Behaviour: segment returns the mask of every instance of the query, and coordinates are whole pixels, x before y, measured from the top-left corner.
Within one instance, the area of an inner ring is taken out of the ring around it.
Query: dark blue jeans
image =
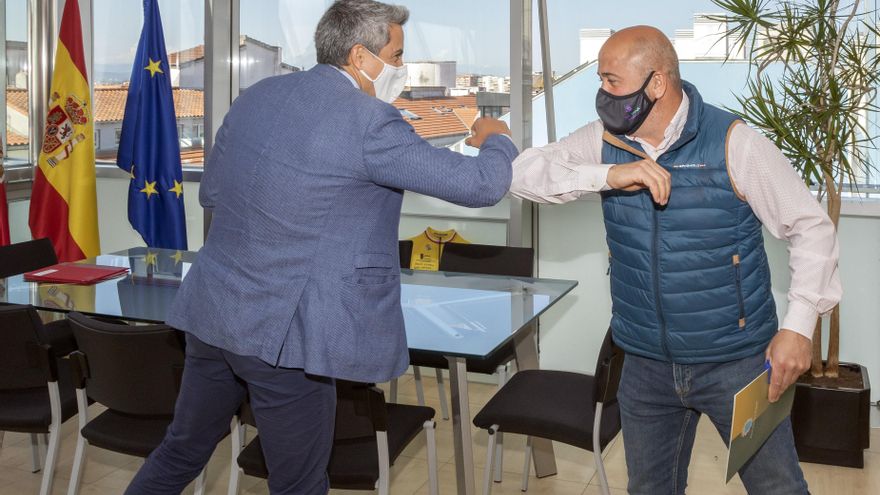
[[[688,469],[698,421],[702,413],[709,417],[726,444],[729,440],[733,395],[763,372],[764,358],[762,354],[731,362],[683,365],[657,361],[629,354],[625,358],[618,396],[629,479],[628,492],[635,495],[684,495],[687,483]],[[803,495],[809,492],[798,461],[788,417],[779,426],[753,458],[738,472],[748,492],[753,495]]]
[[[127,495],[152,495],[179,494],[204,468],[218,443],[229,431],[231,420],[248,392],[269,473],[269,489],[272,494],[325,494],[330,490],[326,471],[332,446],[336,404],[335,383],[332,379],[309,376],[300,369],[276,368],[256,358],[237,355],[209,345],[187,333],[186,362],[180,391],[175,408],[175,415],[162,443],[148,458],[126,491]]]

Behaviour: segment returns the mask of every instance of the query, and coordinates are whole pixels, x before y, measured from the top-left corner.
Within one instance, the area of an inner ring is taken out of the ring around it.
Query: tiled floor
[[[866,466],[863,470],[802,464],[813,495],[855,495],[880,493],[880,428],[872,430],[871,449],[865,453]],[[726,449],[711,424],[703,419],[700,424],[690,469],[688,493],[699,495],[744,494],[745,490],[737,477],[726,487],[722,482],[726,459]],[[556,443],[558,475],[542,479],[530,478],[529,494],[599,495],[591,453]],[[84,495],[121,493],[141,464],[139,459],[90,448],[80,493]],[[0,454],[0,495],[25,495],[38,493],[41,473],[31,474],[31,456],[28,436],[6,432]],[[407,448],[392,469],[391,492],[395,494],[428,494],[425,441],[421,436]],[[523,462],[524,438],[509,434],[504,440],[504,481],[493,488],[495,494],[520,494],[520,479]],[[437,440],[441,494],[456,493],[451,422],[438,419]],[[230,446],[228,440],[219,445],[208,467],[208,494],[226,494],[230,459]],[[56,473],[55,494],[66,494],[75,443],[75,419],[64,424],[61,452]],[[609,481],[614,495],[624,495],[627,480],[622,441],[619,436],[606,451],[605,460]],[[475,479],[481,480],[485,457],[486,434],[474,429]],[[471,411],[475,414],[495,390],[493,386],[475,383],[471,385]],[[240,493],[244,495],[269,493],[262,479],[243,477]],[[400,380],[400,401],[416,403],[412,377],[406,376]],[[425,381],[428,404],[439,411],[436,388],[430,379]],[[360,493],[334,490],[335,494]]]

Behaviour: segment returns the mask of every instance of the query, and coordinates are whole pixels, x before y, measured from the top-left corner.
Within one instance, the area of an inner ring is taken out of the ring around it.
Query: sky
[[[391,0],[409,7],[411,15],[406,28],[405,60],[457,60],[459,72],[509,75],[509,0]],[[691,28],[694,13],[715,13],[721,10],[710,0],[632,0],[613,2],[594,0],[548,0],[551,53],[554,71],[560,75],[578,66],[579,30],[583,28],[620,28],[637,24],[654,24],[672,38],[675,29]],[[315,62],[313,36],[316,23],[332,0],[240,0],[241,33],[282,48],[284,61],[300,67],[310,68]],[[98,70],[124,70],[133,58],[142,24],[142,0],[94,0],[95,33],[95,60]],[[202,44],[204,40],[204,0],[159,0],[168,50],[175,51]],[[24,40],[26,35],[26,0],[6,0],[7,39]],[[533,27],[534,69],[540,70],[537,7],[533,7]],[[877,0],[864,0],[864,5],[876,4]]]
[[[406,27],[406,60],[457,60],[459,71],[503,75],[509,75],[509,0],[395,0],[411,10],[410,20]],[[652,0],[634,0],[613,3],[595,0],[548,0],[548,14],[551,36],[551,56],[555,72],[562,74],[578,64],[579,32],[581,28],[619,28],[636,24],[653,24],[671,36],[675,29],[691,27],[693,14],[697,12],[718,12],[710,0],[678,0],[663,2]],[[308,68],[315,64],[313,37],[315,27],[321,15],[331,2],[327,0],[241,0],[241,33],[281,47],[285,62]],[[133,59],[143,19],[141,0],[93,0],[95,25],[95,60],[98,70],[122,70]],[[204,0],[159,0],[168,50],[175,51],[204,43]],[[25,0],[7,0],[7,35],[9,39],[24,39],[26,31]],[[537,35],[537,8],[533,10],[534,31],[535,70],[541,70]]]

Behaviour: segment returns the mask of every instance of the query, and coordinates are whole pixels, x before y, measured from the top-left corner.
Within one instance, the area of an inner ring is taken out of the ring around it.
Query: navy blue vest
[[[737,195],[727,170],[726,147],[730,129],[739,122],[734,115],[704,103],[694,86],[685,82],[684,90],[689,99],[687,121],[680,138],[656,161],[672,175],[672,188],[668,204],[664,207],[655,206],[648,190],[629,192],[615,190],[603,192],[603,209],[610,255],[611,292],[613,304],[612,330],[615,341],[627,352],[659,360],[680,363],[726,362],[763,352],[777,330],[777,321],[761,224],[748,204]],[[601,162],[609,164],[633,162],[646,157],[641,145],[622,136],[605,134]]]

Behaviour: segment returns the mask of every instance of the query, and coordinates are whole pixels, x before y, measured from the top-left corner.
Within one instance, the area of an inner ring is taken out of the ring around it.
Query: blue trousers
[[[687,365],[657,361],[629,354],[625,358],[618,394],[629,482],[628,493],[636,495],[677,495],[685,493],[690,458],[699,418],[703,413],[709,417],[726,444],[729,439],[734,394],[763,372],[764,357],[763,353],[744,359],[723,363],[710,363]],[[804,495],[809,492],[799,464],[792,434],[790,419],[786,417],[758,452],[738,472],[748,492],[753,495]],[[719,488],[723,481],[719,475]]]
[[[330,490],[326,471],[332,446],[336,404],[335,383],[332,379],[307,375],[301,370],[274,367],[254,357],[241,356],[209,345],[187,333],[186,362],[174,417],[160,446],[152,452],[126,491],[127,495],[152,495],[179,494],[204,468],[217,445],[229,432],[231,420],[247,394],[255,417],[269,474],[268,484],[271,494],[325,494]]]

